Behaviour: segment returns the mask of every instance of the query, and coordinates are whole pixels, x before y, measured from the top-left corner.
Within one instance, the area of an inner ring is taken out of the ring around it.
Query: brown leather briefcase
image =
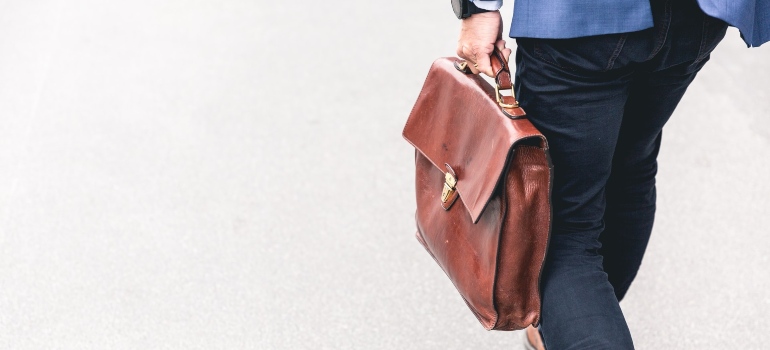
[[[469,74],[467,63],[456,58],[441,58],[434,62],[402,134],[416,149],[417,238],[446,273],[474,314],[487,330],[515,330],[538,324],[540,315],[539,282],[550,233],[551,220],[550,197],[552,169],[546,139],[529,121],[513,96],[502,93],[513,90],[510,72],[499,51],[492,55],[497,87],[493,87],[478,75]]]

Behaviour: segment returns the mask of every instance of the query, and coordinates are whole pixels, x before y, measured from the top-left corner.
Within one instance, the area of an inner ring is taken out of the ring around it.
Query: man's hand
[[[469,62],[469,66],[475,74],[481,72],[491,77],[494,75],[490,62],[490,57],[496,45],[507,61],[511,53],[511,49],[505,47],[505,42],[502,38],[502,19],[499,11],[493,11],[491,12],[479,13],[462,20],[460,35],[458,42],[457,55]]]

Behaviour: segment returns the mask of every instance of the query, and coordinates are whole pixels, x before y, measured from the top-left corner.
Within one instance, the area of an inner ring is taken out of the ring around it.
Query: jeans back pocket
[[[613,69],[616,59],[621,52],[629,33],[620,33],[567,39],[532,39],[532,52],[535,57],[545,62],[565,70],[576,72],[584,71],[603,72]]]

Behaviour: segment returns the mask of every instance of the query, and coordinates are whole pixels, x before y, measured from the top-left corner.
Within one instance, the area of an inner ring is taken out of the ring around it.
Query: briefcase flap
[[[403,130],[403,136],[409,142],[435,166],[443,172],[447,171],[445,164],[451,166],[457,176],[456,190],[474,223],[478,222],[506,168],[508,158],[517,142],[533,138],[540,147],[547,149],[546,139],[526,118],[512,119],[505,115],[496,101],[494,88],[478,75],[468,75],[456,69],[454,65],[458,58],[440,58],[434,62]],[[436,189],[440,195],[442,189]]]

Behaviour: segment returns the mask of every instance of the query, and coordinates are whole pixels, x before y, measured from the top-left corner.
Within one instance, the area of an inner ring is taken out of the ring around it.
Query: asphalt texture
[[[399,134],[433,59],[454,54],[458,25],[447,3],[403,1],[215,1],[211,0],[59,1],[0,1],[0,349],[521,349],[520,332],[484,332],[443,273],[414,238],[413,151]],[[770,349],[770,267],[770,46],[747,49],[733,28],[689,90],[666,129],[658,179],[658,215],[649,250],[638,277],[622,306],[638,349]]]

